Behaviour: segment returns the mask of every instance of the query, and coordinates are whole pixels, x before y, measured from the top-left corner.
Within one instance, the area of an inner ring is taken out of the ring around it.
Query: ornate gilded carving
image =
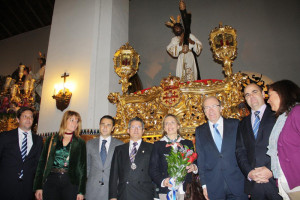
[[[181,131],[186,138],[193,139],[193,135],[196,127],[206,122],[205,116],[202,108],[202,104],[205,97],[210,96],[216,96],[222,102],[223,108],[222,115],[227,118],[235,118],[240,119],[248,114],[247,111],[243,105],[244,99],[242,92],[242,83],[246,81],[246,76],[240,73],[232,74],[232,68],[231,64],[236,56],[236,35],[235,31],[232,27],[226,26],[223,28],[220,24],[220,28],[213,30],[210,35],[212,48],[215,58],[219,61],[223,62],[225,75],[225,80],[204,80],[192,82],[180,83],[180,78],[170,75],[162,80],[159,87],[155,86],[145,91],[139,91],[135,93],[127,94],[126,81],[129,75],[134,74],[129,65],[119,70],[123,72],[118,74],[121,78],[123,95],[119,93],[110,93],[108,97],[109,101],[117,106],[116,118],[116,123],[114,132],[114,136],[124,141],[128,140],[127,130],[128,122],[131,118],[138,116],[145,122],[145,128],[144,141],[153,142],[157,140],[161,137],[162,129],[161,123],[164,116],[169,113],[176,115],[179,119],[181,123]],[[115,62],[117,52],[114,59],[115,65],[120,66],[120,62]]]
[[[232,74],[232,69],[231,65],[234,59],[236,58],[237,54],[237,45],[236,34],[236,30],[231,27],[226,25],[224,28],[222,25],[222,23],[220,23],[219,28],[216,28],[210,32],[210,38],[211,48],[214,54],[214,58],[218,61],[224,62],[223,63],[223,69],[225,73],[226,76],[231,76]]]
[[[161,123],[164,116],[169,113],[176,115],[179,119],[182,125],[181,132],[187,137],[191,139],[196,127],[206,122],[205,116],[202,109],[203,99],[207,96],[211,96],[213,95],[220,99],[224,108],[222,113],[224,117],[236,118],[240,119],[246,115],[246,111],[240,109],[239,105],[244,102],[241,85],[245,78],[241,73],[234,74],[230,79],[216,81],[208,80],[206,83],[202,82],[181,83],[178,88],[173,89],[170,85],[175,80],[179,81],[178,77],[170,76],[162,81],[160,87],[153,87],[143,93],[140,91],[136,93],[121,95],[118,93],[110,93],[108,98],[110,102],[117,105],[116,122],[115,131],[114,129],[115,136],[121,139],[128,138],[126,131],[127,129],[128,121],[132,118],[137,116],[144,120],[145,124],[145,137],[148,141],[152,141],[151,138],[158,139],[160,136],[162,130]],[[166,100],[163,97],[171,93]]]
[[[130,46],[128,42],[126,44],[122,46],[118,49],[114,55],[114,67],[116,74],[121,78],[119,81],[119,85],[121,82],[122,86],[122,91],[124,95],[128,91],[128,87],[132,84],[129,81],[130,77],[131,77],[137,72],[139,63],[140,62],[140,58],[138,54],[132,46]]]

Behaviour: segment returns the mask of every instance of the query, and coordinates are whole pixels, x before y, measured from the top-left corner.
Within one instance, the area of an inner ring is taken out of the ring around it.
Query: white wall
[[[115,115],[115,110],[108,108],[113,106],[108,102],[107,98],[109,91],[117,91],[121,89],[116,83],[117,76],[113,73],[113,67],[112,60],[114,51],[128,40],[128,12],[129,8],[128,1],[124,0],[92,0],[88,1],[74,0],[56,0],[53,16],[49,44],[45,76],[39,121],[38,133],[57,131],[59,127],[60,122],[63,112],[56,109],[55,102],[52,98],[55,83],[62,83],[61,74],[68,72],[70,76],[67,80],[75,85],[72,98],[69,106],[66,110],[75,110],[81,114],[83,128],[98,128],[99,120],[102,115],[107,114]],[[115,34],[117,27],[123,27],[124,31],[121,31]],[[112,21],[119,22],[112,25]],[[119,15],[115,14],[116,11]]]
[[[50,30],[50,26],[49,26],[38,29],[6,39],[0,41],[0,75],[10,75],[18,67],[20,62],[23,64],[32,68],[33,72],[37,72],[40,66],[37,60],[39,50],[43,53],[47,54],[48,45]]]

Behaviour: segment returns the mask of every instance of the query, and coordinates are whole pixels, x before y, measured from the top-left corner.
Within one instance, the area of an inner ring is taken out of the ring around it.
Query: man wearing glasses
[[[131,200],[136,199],[149,200],[153,200],[154,196],[153,186],[152,181],[149,175],[149,167],[150,157],[152,150],[152,144],[148,143],[142,141],[142,136],[144,132],[144,122],[140,118],[136,117],[129,121],[129,123],[127,131],[130,137],[130,142],[116,147],[112,160],[110,175],[109,190],[109,199],[114,200]]]
[[[199,173],[204,195],[207,200],[222,199],[229,199],[244,200],[248,199],[247,196],[244,192],[244,178],[237,164],[235,153],[236,139],[237,131],[239,120],[235,119],[226,119],[221,116],[222,106],[220,101],[216,97],[212,96],[206,98],[203,102],[203,110],[209,122],[197,127],[195,132],[196,142],[196,150],[198,154],[198,158],[197,160]]]
[[[245,181],[245,193],[249,194],[253,200],[278,200],[282,199],[278,193],[278,189],[275,180],[271,171],[271,162],[270,157],[266,154],[269,141],[269,137],[276,120],[274,114],[268,106],[266,105],[264,100],[265,96],[264,91],[257,85],[252,83],[246,86],[244,90],[244,95],[247,103],[251,109],[251,114],[243,119],[239,124],[236,147],[236,154],[238,163],[242,172],[246,178]]]

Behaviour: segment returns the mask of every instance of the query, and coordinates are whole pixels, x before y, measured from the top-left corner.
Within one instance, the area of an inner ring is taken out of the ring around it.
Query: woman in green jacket
[[[83,200],[84,198],[86,182],[86,148],[85,141],[81,139],[79,135],[81,130],[81,118],[78,112],[70,111],[66,111],[63,116],[58,134],[51,136],[46,140],[39,162],[34,182],[34,189],[37,200]]]

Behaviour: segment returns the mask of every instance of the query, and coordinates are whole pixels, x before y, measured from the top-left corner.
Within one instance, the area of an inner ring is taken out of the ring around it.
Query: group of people
[[[79,136],[82,121],[80,115],[72,110],[64,113],[58,133],[47,138],[44,146],[41,137],[32,133],[31,128],[33,120],[33,110],[25,107],[18,110],[17,117],[19,124],[17,129],[0,134],[0,187],[1,199],[14,200],[34,200],[34,193],[37,200],[92,200],[96,199],[125,200],[153,200],[154,198],[164,200],[169,199],[168,193],[172,187],[172,183],[168,174],[168,165],[166,157],[170,152],[173,145],[193,147],[192,141],[184,139],[180,132],[180,122],[175,115],[169,114],[164,117],[162,124],[163,129],[162,138],[153,144],[142,141],[144,122],[138,116],[129,121],[127,131],[131,140],[126,144],[112,137],[115,121],[110,115],[104,115],[99,122],[100,136],[85,143]],[[247,103],[251,109],[251,114],[240,121],[236,119],[227,119],[222,117],[222,105],[218,98],[211,96],[205,98],[203,102],[203,109],[208,121],[195,129],[197,160],[186,167],[187,176],[176,192],[176,199],[183,200],[187,185],[192,182],[192,173],[199,174],[205,200],[230,199],[245,200],[250,198],[254,200],[300,199],[300,162],[298,158],[300,151],[300,89],[294,82],[283,80],[271,84],[268,91],[270,108],[266,103],[264,91],[257,85],[253,83],[245,87],[244,94]]]

